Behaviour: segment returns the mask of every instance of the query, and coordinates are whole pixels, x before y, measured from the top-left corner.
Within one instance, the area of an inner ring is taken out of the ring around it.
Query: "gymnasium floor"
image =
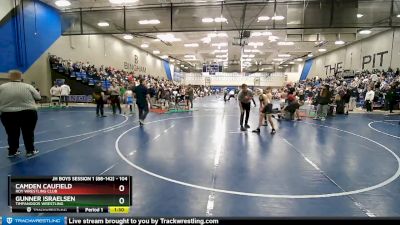
[[[14,159],[7,159],[5,129],[0,129],[0,144],[2,151],[0,159],[0,210],[1,214],[10,214],[7,205],[7,175],[94,175],[101,174],[133,176],[133,204],[130,216],[224,216],[247,217],[313,216],[336,217],[400,216],[400,137],[399,116],[393,116],[356,114],[328,119],[324,122],[309,119],[299,122],[281,121],[274,137],[269,134],[269,128],[263,128],[261,135],[239,132],[239,111],[235,99],[225,104],[219,96],[195,100],[196,111],[191,113],[159,114],[149,114],[146,125],[142,128],[138,127],[137,117],[113,116],[109,114],[107,118],[95,118],[94,108],[73,108],[62,111],[40,111],[36,135],[37,146],[40,151],[39,155],[28,160],[23,155]],[[258,116],[258,109],[252,108],[250,124],[254,129]]]

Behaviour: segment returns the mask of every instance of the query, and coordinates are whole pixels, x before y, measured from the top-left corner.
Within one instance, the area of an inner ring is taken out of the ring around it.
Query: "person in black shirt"
[[[101,86],[102,86],[102,83],[100,82],[99,81],[94,89],[93,96],[95,100],[96,104],[96,113],[97,117],[106,117],[104,114],[104,92]]]
[[[144,84],[145,80],[143,79],[140,80],[140,85],[136,87],[133,91],[135,94],[137,100],[136,102],[138,107],[139,113],[139,122],[140,126],[143,126],[144,125],[144,121],[149,111],[149,108],[148,103],[150,99],[149,91],[145,85]]]
[[[390,88],[386,95],[385,99],[388,103],[389,109],[389,113],[393,113],[393,110],[396,103],[396,90],[394,84],[390,87]]]

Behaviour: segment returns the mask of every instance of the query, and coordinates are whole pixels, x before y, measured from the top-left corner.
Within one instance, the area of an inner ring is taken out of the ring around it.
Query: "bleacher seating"
[[[51,64],[51,69],[59,74],[64,76],[70,80],[74,80],[79,81],[83,84],[88,85],[86,86],[93,87],[97,82],[102,82],[102,85],[103,89],[108,89],[111,85],[110,81],[106,80],[100,80],[99,78],[85,73],[87,72],[77,72],[65,70],[61,65],[55,64]]]

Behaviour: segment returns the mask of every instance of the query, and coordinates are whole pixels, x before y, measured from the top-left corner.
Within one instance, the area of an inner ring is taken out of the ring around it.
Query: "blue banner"
[[[70,95],[68,99],[69,102],[82,103],[91,103],[93,101],[93,97],[90,95]]]
[[[11,216],[7,217],[8,216],[3,216],[2,219],[2,224],[11,225],[31,225],[40,224],[45,225],[49,224],[54,225],[64,225],[65,223],[65,217],[59,217],[61,216],[55,217],[39,217],[35,216],[29,217],[16,216],[16,217]]]

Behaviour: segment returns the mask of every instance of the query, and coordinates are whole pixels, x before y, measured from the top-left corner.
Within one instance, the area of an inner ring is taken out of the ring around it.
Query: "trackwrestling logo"
[[[64,225],[64,217],[2,217],[2,222],[3,220],[4,224],[21,225],[26,225],[43,224],[60,225]]]

